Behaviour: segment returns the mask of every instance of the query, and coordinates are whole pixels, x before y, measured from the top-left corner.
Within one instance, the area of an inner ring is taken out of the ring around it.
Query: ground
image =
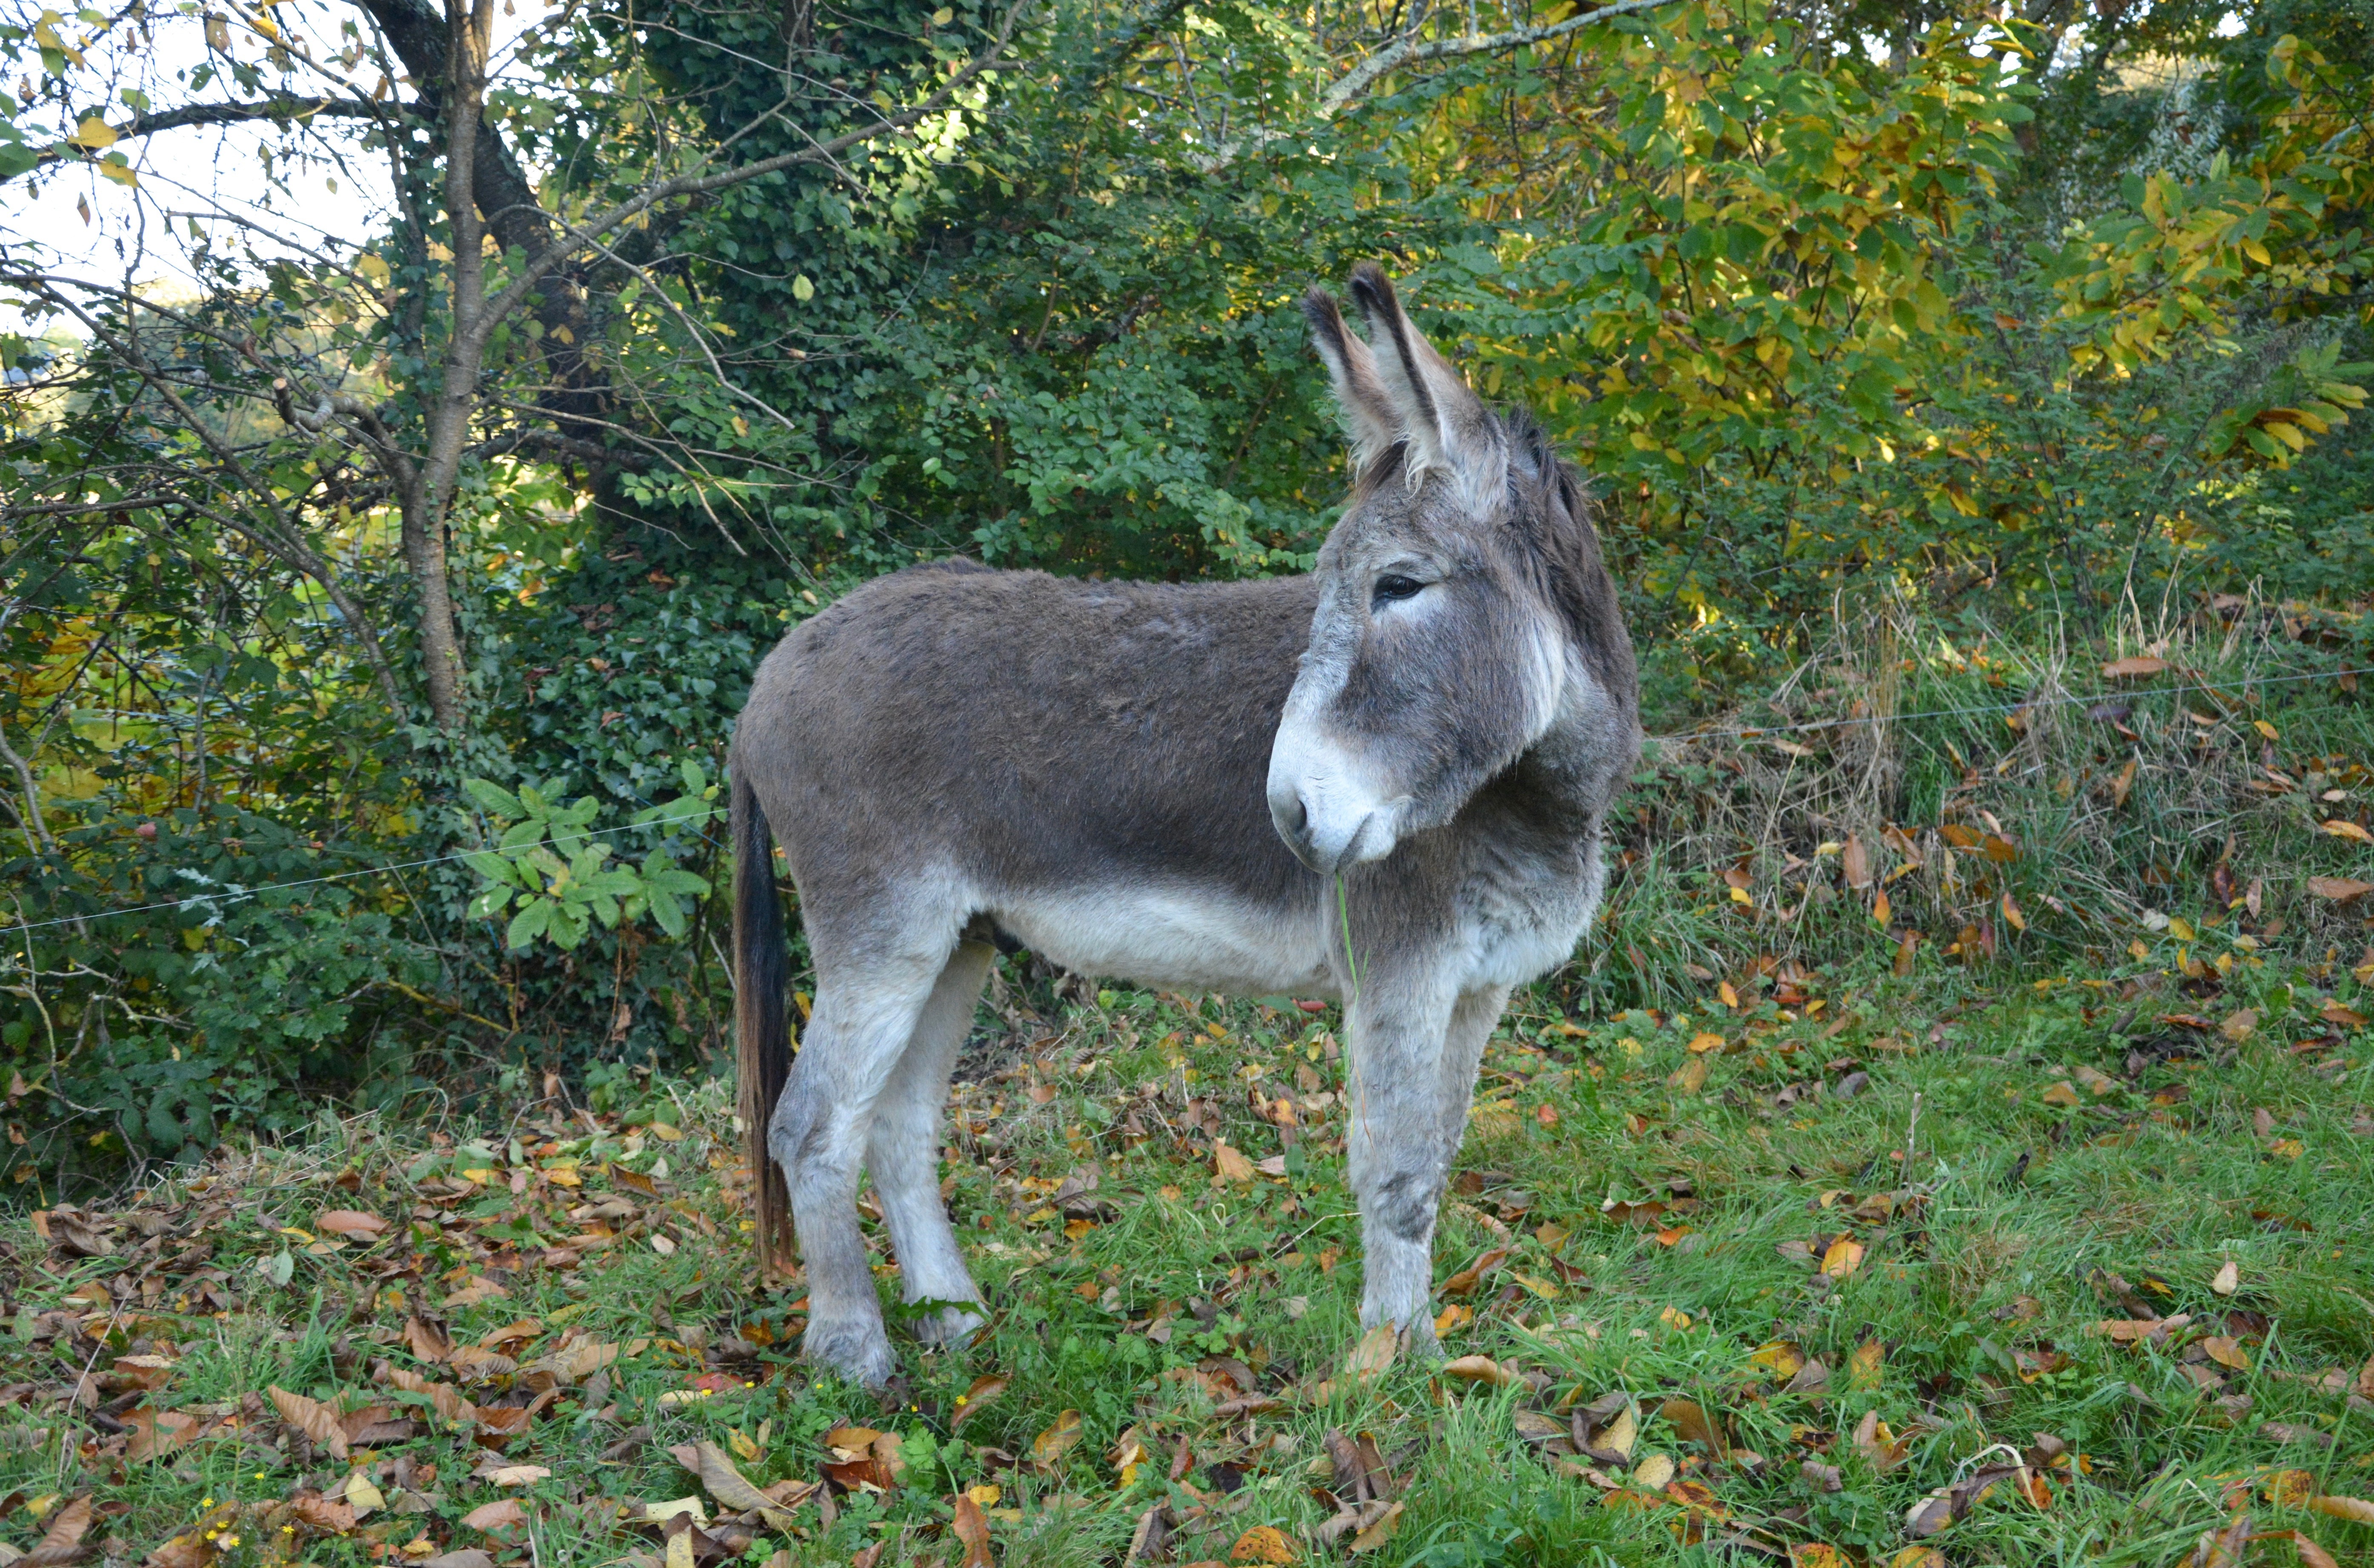
[[[228,1151],[107,1205],[53,1208],[6,1222],[13,1335],[0,1335],[0,1538],[32,1562],[528,1563],[1073,1564],[1361,1559],[1381,1564],[1980,1564],[2374,1562],[2374,1060],[2360,1016],[2374,968],[2266,964],[2247,936],[2179,925],[2117,970],[2039,980],[1923,956],[1898,975],[1884,940],[1867,973],[1743,976],[1685,1012],[1574,1021],[1546,990],[1519,1001],[1491,1048],[1436,1248],[1445,1364],[1357,1330],[1359,1245],[1342,1170],[1339,1020],[1287,1004],[1078,991],[1039,1029],[1012,1033],[957,1100],[946,1188],[996,1315],[972,1345],[928,1350],[895,1324],[902,1381],[886,1397],[816,1376],[794,1359],[803,1290],[758,1287],[728,1095],[719,1083],[652,1079],[600,1114],[554,1095],[499,1121],[421,1127],[326,1121],[309,1141]]]

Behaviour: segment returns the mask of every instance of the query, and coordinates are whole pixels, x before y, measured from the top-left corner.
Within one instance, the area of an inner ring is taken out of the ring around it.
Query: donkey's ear
[[[1369,323],[1376,374],[1410,443],[1408,477],[1414,485],[1428,468],[1441,468],[1462,478],[1483,478],[1497,486],[1498,479],[1481,472],[1494,466],[1498,445],[1490,438],[1488,416],[1483,405],[1442,356],[1416,329],[1403,311],[1390,278],[1375,263],[1362,263],[1352,274],[1352,290]]]
[[[1377,373],[1375,362],[1368,345],[1347,332],[1335,299],[1324,289],[1313,286],[1302,298],[1301,308],[1310,328],[1313,344],[1328,371],[1343,427],[1353,448],[1356,475],[1386,454],[1400,436],[1400,423]]]

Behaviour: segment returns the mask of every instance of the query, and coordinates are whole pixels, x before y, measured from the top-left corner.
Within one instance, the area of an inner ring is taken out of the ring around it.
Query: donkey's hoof
[[[985,1317],[979,1313],[953,1305],[917,1321],[914,1326],[915,1338],[922,1343],[936,1346],[954,1346],[962,1344],[986,1323]]]
[[[883,1387],[897,1369],[897,1362],[880,1323],[867,1320],[812,1321],[803,1337],[802,1350],[807,1360],[866,1388]]]

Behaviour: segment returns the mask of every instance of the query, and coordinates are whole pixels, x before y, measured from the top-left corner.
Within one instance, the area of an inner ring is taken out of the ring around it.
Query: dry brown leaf
[[[2043,1103],[2062,1108],[2073,1108],[2083,1102],[2075,1088],[2066,1080],[2059,1080],[2048,1087],[2039,1097]]]
[[[1380,1375],[1391,1368],[1398,1355],[1400,1337],[1391,1324],[1381,1324],[1366,1332],[1347,1357],[1345,1372],[1357,1382],[1364,1382]]]
[[[1061,1460],[1079,1440],[1084,1431],[1083,1418],[1077,1409],[1066,1409],[1060,1412],[1053,1424],[1038,1434],[1032,1441],[1032,1458],[1041,1466],[1051,1466]]]
[[[452,1353],[452,1345],[442,1326],[416,1316],[407,1317],[405,1326],[405,1342],[416,1359],[433,1364],[443,1363]]]
[[[1847,885],[1859,890],[1869,886],[1874,879],[1868,852],[1858,837],[1851,836],[1841,852],[1841,871]]]
[[[1672,1398],[1662,1405],[1658,1412],[1685,1441],[1696,1443],[1719,1457],[1726,1452],[1726,1446],[1720,1428],[1700,1404],[1691,1400]]]
[[[355,1509],[344,1501],[325,1496],[298,1498],[290,1506],[294,1519],[317,1534],[344,1535],[355,1529],[358,1517]]]
[[[373,1213],[345,1209],[335,1209],[322,1212],[316,1216],[313,1228],[317,1231],[366,1242],[375,1241],[388,1227],[389,1220]]]
[[[2133,655],[2105,663],[2102,672],[2105,678],[2114,679],[2136,678],[2164,672],[2169,666],[2165,659],[2145,655]]]
[[[1404,1503],[1396,1501],[1386,1505],[1375,1520],[1357,1532],[1350,1542],[1350,1550],[1356,1554],[1376,1550],[1389,1540],[1405,1507]]]
[[[2345,878],[2317,876],[2309,878],[2307,885],[2311,893],[2321,898],[2338,902],[2346,902],[2374,891],[2374,883]]]
[[[1477,1287],[1483,1276],[1500,1265],[1510,1254],[1510,1249],[1503,1247],[1487,1251],[1468,1268],[1453,1275],[1442,1287],[1442,1293],[1448,1296],[1463,1296],[1470,1293]]]
[[[2222,1336],[2205,1337],[2199,1342],[2211,1360],[2237,1371],[2249,1371],[2251,1362],[2248,1356],[2234,1338]]]
[[[960,1429],[966,1421],[1000,1396],[1009,1385],[1010,1379],[1003,1374],[984,1374],[975,1379],[964,1395],[958,1397],[957,1410],[949,1426],[952,1432]]]
[[[1702,1089],[1709,1075],[1709,1058],[1701,1054],[1690,1057],[1683,1067],[1669,1076],[1667,1084],[1685,1094],[1695,1094]]]
[[[504,1498],[477,1507],[464,1515],[461,1522],[465,1527],[485,1533],[493,1533],[524,1525],[526,1516],[521,1503],[516,1498]]]
[[[2231,1296],[2237,1293],[2239,1288],[2239,1273],[2238,1262],[2229,1258],[2218,1268],[2210,1285],[2211,1291],[2221,1296]]]
[[[727,1455],[711,1441],[704,1440],[668,1450],[679,1464],[695,1474],[710,1495],[727,1510],[739,1513],[759,1510],[770,1527],[782,1532],[793,1527],[793,1517],[777,1506],[773,1499],[744,1477]]]
[[[2305,1535],[2296,1531],[2291,1533],[2292,1541],[2303,1568],[2339,1568],[2337,1562],[2318,1543]]]
[[[31,1551],[16,1560],[21,1564],[36,1568],[76,1562],[87,1552],[80,1543],[93,1523],[94,1508],[88,1493],[73,1498],[50,1517],[44,1535]]]
[[[960,1568],[993,1568],[989,1526],[979,1503],[968,1493],[958,1493],[954,1500],[953,1532],[965,1550]]]
[[[1223,1179],[1238,1182],[1251,1182],[1257,1174],[1254,1163],[1225,1141],[1216,1140],[1213,1149],[1216,1172]]]
[[[1489,1356],[1476,1354],[1458,1358],[1448,1362],[1440,1369],[1444,1376],[1463,1381],[1483,1383],[1497,1386],[1505,1386],[1519,1381],[1516,1373],[1501,1366]]]
[[[2248,1039],[2256,1030],[2260,1018],[2255,1010],[2245,1008],[2229,1015],[2219,1026],[2221,1034],[2229,1041],[2239,1043]]]
[[[268,1396],[283,1421],[335,1457],[344,1459],[349,1451],[347,1436],[336,1413],[329,1406],[274,1385],[268,1388]]]
[[[2308,1505],[2312,1509],[2331,1516],[2362,1524],[2374,1524],[2374,1503],[2353,1497],[2328,1495],[2314,1498]]]

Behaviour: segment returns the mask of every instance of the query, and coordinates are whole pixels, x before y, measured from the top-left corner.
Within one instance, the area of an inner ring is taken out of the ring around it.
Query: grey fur
[[[895,1367],[853,1207],[861,1162],[872,1172],[909,1301],[979,1302],[934,1182],[948,1072],[987,970],[992,923],[1065,967],[1161,986],[1343,998],[1350,1058],[1348,1163],[1365,1229],[1364,1325],[1391,1322],[1430,1349],[1430,1238],[1482,1051],[1510,992],[1567,959],[1601,902],[1601,819],[1639,753],[1633,653],[1578,481],[1526,416],[1488,411],[1408,322],[1381,270],[1354,276],[1374,350],[1346,332],[1333,301],[1315,289],[1305,304],[1360,460],[1353,495],[1309,577],[1236,584],[1092,583],[944,562],[870,583],[785,637],[758,671],[734,744],[740,1060],[761,1197],[761,1260],[772,1261],[785,1197],[808,1274],[808,1355],[863,1382],[881,1383]],[[780,915],[768,861],[770,826],[781,838],[818,972],[814,1013],[795,1059],[784,1031]],[[981,1320],[954,1305],[926,1337],[959,1336]],[[1407,598],[1379,598],[1393,575],[1418,585]]]

